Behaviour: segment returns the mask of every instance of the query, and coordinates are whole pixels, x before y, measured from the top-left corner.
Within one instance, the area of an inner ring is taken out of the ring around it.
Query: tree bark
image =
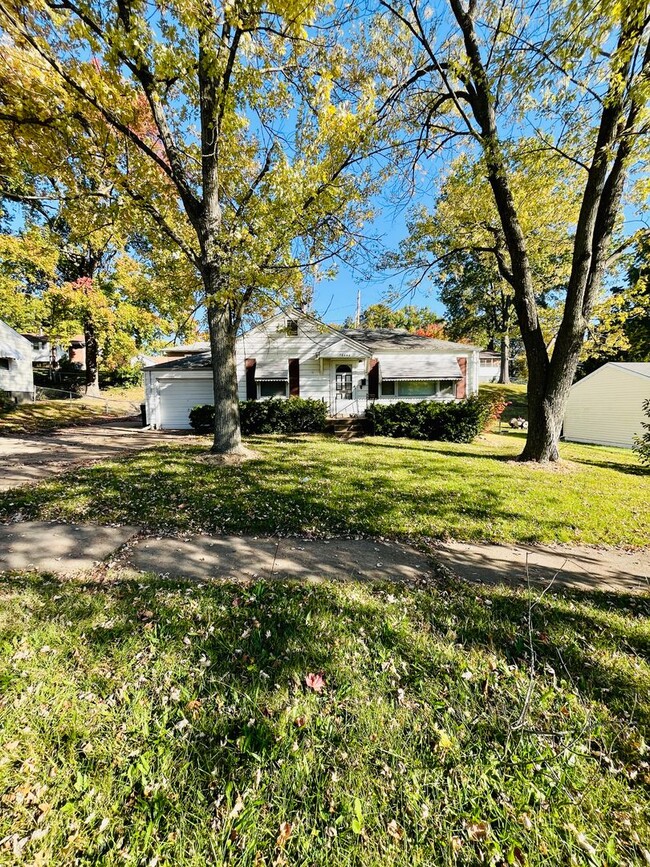
[[[640,51],[643,33],[647,25],[645,18],[630,10],[623,16],[612,64],[606,97],[602,102],[598,131],[576,228],[571,275],[568,283],[564,314],[550,359],[540,326],[526,241],[519,219],[497,128],[495,101],[475,30],[476,3],[471,0],[466,10],[460,0],[448,0],[463,36],[465,51],[469,63],[471,82],[464,81],[465,94],[480,129],[478,137],[483,150],[487,175],[501,223],[510,261],[508,268],[496,248],[495,253],[500,273],[514,288],[514,304],[526,351],[529,371],[528,394],[529,424],[527,442],[520,459],[541,462],[558,460],[558,444],[565,408],[595,297],[602,280],[608,250],[620,203],[643,97],[633,91],[635,49]],[[645,47],[639,81],[646,77],[650,65],[650,47]]]
[[[509,384],[510,382],[509,364],[510,348],[510,335],[506,332],[502,334],[500,348],[500,367],[499,384]]]
[[[100,397],[100,391],[98,373],[98,364],[99,350],[97,337],[94,325],[89,319],[84,324],[85,358],[85,392],[86,396]]]
[[[228,310],[217,304],[208,304],[208,319],[212,360],[214,407],[214,438],[211,452],[217,454],[234,454],[242,452],[237,385],[236,352],[236,326],[232,321]]]

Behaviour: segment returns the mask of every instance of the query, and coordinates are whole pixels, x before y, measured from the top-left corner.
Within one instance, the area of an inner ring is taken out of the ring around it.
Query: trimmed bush
[[[327,412],[325,402],[318,400],[293,397],[288,399],[250,400],[239,403],[241,431],[245,435],[275,433],[313,433],[325,431]],[[211,432],[214,424],[214,405],[200,405],[194,407],[189,414],[191,426],[198,432]]]
[[[374,435],[465,443],[471,442],[487,425],[494,415],[493,398],[473,396],[457,402],[422,401],[415,403],[399,401],[389,404],[371,404],[366,411],[366,422],[369,433]]]

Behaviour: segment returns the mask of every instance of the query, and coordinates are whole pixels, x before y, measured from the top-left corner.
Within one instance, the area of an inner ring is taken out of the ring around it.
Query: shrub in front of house
[[[389,404],[371,404],[366,411],[366,425],[369,433],[380,436],[401,437],[423,440],[432,440],[465,443],[471,442],[487,425],[493,416],[494,411],[492,398],[474,396],[455,402],[422,401],[415,403],[400,401]]]
[[[243,435],[275,433],[312,433],[321,432],[326,428],[327,408],[324,401],[293,397],[289,399],[249,400],[239,403],[241,431]],[[214,423],[214,405],[197,405],[191,410],[189,416],[191,425],[197,432],[204,433],[212,431]]]

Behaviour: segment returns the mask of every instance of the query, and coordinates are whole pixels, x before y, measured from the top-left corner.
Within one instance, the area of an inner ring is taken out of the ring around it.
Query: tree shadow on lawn
[[[269,720],[277,719],[276,684],[288,685],[290,694],[299,700],[317,700],[304,683],[308,672],[323,672],[327,684],[324,696],[343,704],[349,689],[350,666],[333,639],[339,628],[362,635],[369,651],[369,670],[382,671],[380,660],[394,657],[407,663],[400,684],[422,691],[430,680],[442,679],[450,687],[461,682],[464,652],[478,650],[527,670],[531,660],[527,622],[530,615],[537,678],[548,683],[568,680],[583,699],[600,702],[611,713],[613,728],[628,723],[647,727],[650,723],[650,693],[646,676],[635,663],[650,661],[650,596],[562,591],[541,592],[482,587],[454,579],[431,582],[415,591],[396,584],[359,585],[372,601],[337,592],[332,584],[317,585],[283,581],[196,582],[141,576],[138,580],[120,579],[99,584],[49,576],[0,576],[0,585],[9,591],[28,588],[38,596],[39,604],[31,607],[30,616],[40,623],[67,624],[72,634],[81,634],[83,644],[111,667],[111,659],[137,635],[151,648],[186,656],[193,679],[183,683],[183,702],[169,721],[172,725],[186,713],[185,701],[197,699],[208,706],[216,691],[223,691],[222,701],[233,704],[233,713],[218,712],[206,718],[208,740],[196,740],[197,759],[210,758],[206,767],[222,766],[224,771],[256,754],[274,754],[274,737],[269,736]],[[414,601],[407,628],[398,628],[379,615],[388,594],[397,605],[402,596],[411,594]],[[22,625],[15,623],[2,635],[7,648],[20,641]],[[89,660],[69,645],[69,663],[85,673]],[[96,626],[98,599],[111,613],[106,625]],[[429,628],[434,642],[414,641],[414,633],[421,633],[420,617]],[[442,658],[439,650],[451,645],[461,651],[459,659]],[[129,669],[135,677],[140,666],[146,674],[147,662],[134,660]],[[484,690],[484,675],[462,688]]]
[[[466,490],[467,477],[461,465],[450,464],[431,478],[436,487],[405,487],[403,481],[376,467],[356,466],[352,475],[345,464],[315,462],[309,454],[303,458],[304,476],[297,470],[295,454],[276,453],[233,467],[226,468],[193,462],[194,454],[171,449],[145,450],[118,462],[90,466],[61,476],[38,487],[25,487],[0,494],[0,516],[10,517],[20,511],[23,518],[62,518],[69,521],[128,522],[162,533],[179,530],[270,535],[294,533],[387,536],[409,540],[421,535],[433,538],[486,538],[486,522],[498,526],[522,520],[522,512],[507,507],[507,494],[482,476],[480,489]],[[522,542],[561,537],[566,522],[548,515],[535,517],[534,526],[521,538]],[[411,523],[419,524],[419,529],[411,530]],[[459,485],[448,481],[457,477]]]
[[[48,577],[10,576],[0,580],[7,590],[29,588],[39,601],[29,609],[33,622],[60,627],[66,663],[79,691],[119,695],[125,719],[114,747],[129,758],[116,765],[109,745],[108,765],[127,788],[126,834],[136,836],[137,822],[154,820],[158,840],[176,832],[181,815],[189,811],[200,823],[216,812],[211,831],[217,850],[236,858],[236,840],[253,823],[263,827],[271,850],[277,833],[279,797],[283,820],[298,815],[323,831],[332,820],[324,795],[337,800],[337,812],[351,812],[355,790],[333,793],[332,778],[349,749],[355,750],[353,764],[366,788],[358,793],[365,804],[380,803],[382,811],[407,823],[404,792],[412,773],[427,771],[437,782],[430,795],[436,800],[452,767],[433,746],[425,749],[410,732],[415,720],[430,729],[428,737],[437,740],[436,727],[448,706],[481,708],[467,727],[475,730],[471,764],[501,749],[506,762],[513,725],[525,703],[526,679],[508,680],[508,665],[525,672],[530,660],[526,634],[529,600],[524,594],[494,591],[457,582],[434,584],[413,593],[396,584],[362,588],[363,595],[338,593],[334,587],[271,582],[202,584],[145,577],[102,584],[63,581]],[[537,700],[551,688],[555,678],[548,666],[584,701],[601,704],[596,741],[579,731],[591,749],[607,753],[614,762],[634,759],[626,733],[649,722],[648,695],[633,668],[634,654],[648,648],[620,627],[615,637],[628,643],[610,663],[594,657],[593,648],[608,630],[590,604],[610,605],[609,595],[555,596],[551,591],[537,604],[532,615],[537,674],[529,725],[539,727]],[[66,756],[72,756],[72,777],[80,771],[92,782],[107,773],[107,761],[84,749],[90,730],[58,723],[55,715],[47,725],[64,727],[53,759],[65,767]],[[385,721],[414,751],[403,758],[411,772],[396,771],[394,787],[376,769],[396,762],[389,749],[393,743],[381,726],[369,738],[361,708],[379,693],[385,697]],[[650,602],[622,596],[611,601],[620,613],[650,616]],[[382,606],[398,605],[405,593],[412,594],[407,624],[382,616]],[[326,685],[322,696],[306,689],[305,675],[322,671]],[[21,622],[12,622],[2,637],[5,648],[21,644]],[[316,750],[308,785],[297,769],[302,753]],[[171,775],[172,792],[147,793],[152,781]],[[367,650],[364,664],[347,657],[347,650],[360,640]],[[259,769],[275,781],[258,790],[253,781]],[[580,724],[559,715],[556,725],[570,730]],[[149,701],[146,711],[137,702],[138,690],[145,690]],[[143,733],[129,720],[133,701]],[[107,621],[98,626],[98,608],[107,610]],[[19,676],[15,684],[20,693],[30,684]],[[403,702],[415,702],[413,711],[404,716]],[[475,670],[473,680],[463,679],[469,665]],[[396,667],[402,674],[396,687],[392,672]],[[539,744],[538,732],[530,732],[531,744]],[[623,775],[622,782],[632,790],[636,784]],[[245,803],[237,809],[238,793],[245,793]],[[166,671],[171,656],[179,667]],[[179,700],[167,700],[176,687]],[[7,699],[15,686],[7,684]]]

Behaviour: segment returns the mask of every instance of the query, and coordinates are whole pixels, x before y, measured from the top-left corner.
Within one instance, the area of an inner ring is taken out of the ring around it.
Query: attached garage
[[[188,357],[167,362],[145,369],[145,393],[147,409],[147,423],[152,427],[158,429],[186,429],[190,427],[189,412],[194,406],[213,403],[213,387],[209,356],[206,363],[205,357],[188,356]]]
[[[650,399],[650,363],[633,363],[609,362],[572,386],[565,415],[563,433],[565,439],[570,441],[632,448],[635,438],[643,432],[642,423],[645,419],[643,408],[644,400]]]

